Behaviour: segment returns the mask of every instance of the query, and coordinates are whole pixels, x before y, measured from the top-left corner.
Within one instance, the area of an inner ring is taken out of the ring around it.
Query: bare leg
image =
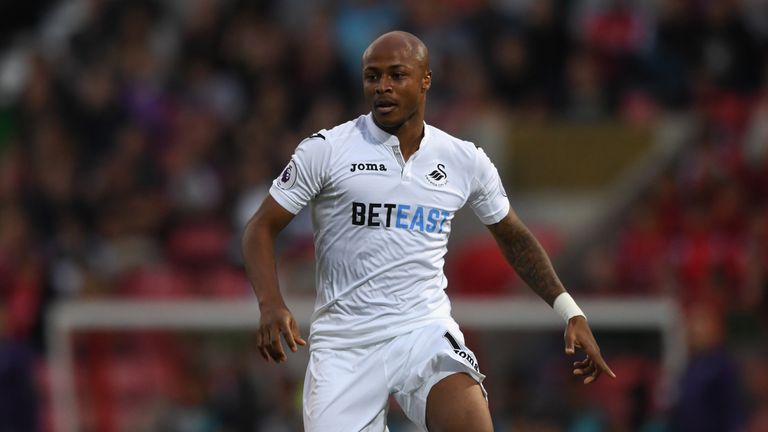
[[[475,380],[465,373],[456,373],[443,379],[433,386],[428,395],[426,409],[427,425],[430,432],[447,432],[460,431],[493,432],[493,427],[487,402],[484,397],[480,386]]]

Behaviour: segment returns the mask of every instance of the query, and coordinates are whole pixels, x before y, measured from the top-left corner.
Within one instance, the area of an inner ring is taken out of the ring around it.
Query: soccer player
[[[274,242],[278,234],[306,204],[311,204],[316,255],[316,301],[310,329],[310,356],[303,393],[304,428],[308,431],[385,431],[388,396],[393,395],[408,417],[424,431],[492,431],[492,425],[481,373],[474,354],[465,345],[457,323],[451,318],[443,266],[453,214],[467,203],[490,230],[508,261],[527,284],[565,319],[565,352],[572,355],[577,347],[586,351],[586,359],[574,363],[574,374],[585,376],[584,383],[591,383],[603,373],[615,376],[603,359],[583,313],[563,287],[542,247],[512,210],[497,171],[483,150],[424,123],[426,96],[432,80],[427,48],[414,34],[393,31],[377,38],[363,53],[363,89],[370,112],[344,124],[317,133],[301,142],[281,175],[275,179],[267,197],[248,224],[242,241],[246,268],[257,297],[261,314],[256,344],[265,360],[286,361],[281,335],[292,352],[306,343],[279,290],[275,267]]]

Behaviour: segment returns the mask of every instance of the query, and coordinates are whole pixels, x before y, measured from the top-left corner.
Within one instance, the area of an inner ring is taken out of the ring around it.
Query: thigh
[[[413,332],[407,337],[400,339],[395,349],[388,353],[388,357],[401,356],[406,359],[393,377],[391,385],[394,391],[394,396],[409,418],[423,430],[427,431],[428,415],[428,402],[431,398],[433,407],[445,407],[449,410],[453,409],[442,389],[455,390],[453,384],[473,384],[458,394],[458,402],[466,404],[473,399],[467,400],[463,398],[478,396],[480,401],[467,406],[472,408],[472,412],[479,406],[479,413],[489,416],[485,391],[481,384],[485,376],[481,373],[474,355],[465,345],[463,336],[454,321],[434,323]],[[483,431],[480,427],[472,426],[464,430]]]
[[[388,392],[381,362],[379,345],[375,345],[370,348],[338,349],[330,350],[323,349],[311,351],[305,378],[303,397],[303,413],[305,430],[310,432],[336,430],[363,431],[374,431],[379,432],[385,430]]]
[[[428,395],[426,407],[426,421],[429,432],[467,431],[469,430],[481,432],[483,431],[492,432],[493,428],[490,414],[486,398],[480,384],[475,379],[464,373],[455,373],[444,378],[432,387]]]

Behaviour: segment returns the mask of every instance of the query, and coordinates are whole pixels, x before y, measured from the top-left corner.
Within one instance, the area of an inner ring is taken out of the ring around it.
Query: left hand
[[[597,380],[602,373],[606,373],[614,379],[616,376],[603,359],[596,341],[584,316],[574,316],[568,322],[564,336],[565,342],[565,350],[566,354],[571,355],[575,354],[575,348],[583,349],[587,355],[584,360],[574,362],[574,366],[573,375],[586,376],[583,381],[584,384],[588,384]]]

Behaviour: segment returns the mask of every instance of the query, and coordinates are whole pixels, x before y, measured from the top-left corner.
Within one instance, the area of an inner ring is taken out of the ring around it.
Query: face
[[[423,119],[427,91],[431,83],[431,72],[427,71],[426,61],[418,57],[408,45],[394,39],[384,39],[376,42],[367,50],[363,58],[363,85],[366,102],[370,108],[377,124],[389,132],[396,130],[402,126],[409,120],[415,118],[420,124]]]

